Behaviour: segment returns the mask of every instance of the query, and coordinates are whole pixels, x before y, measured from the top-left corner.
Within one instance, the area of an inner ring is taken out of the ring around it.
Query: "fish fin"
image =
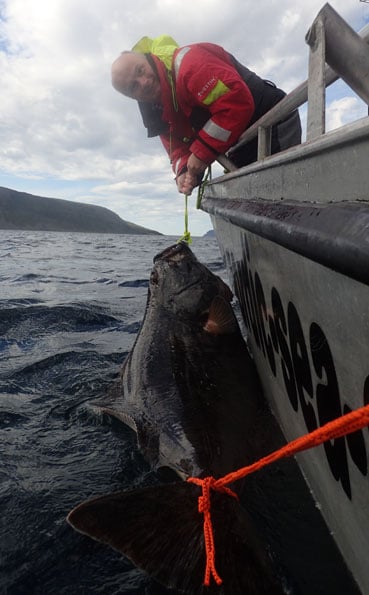
[[[106,406],[94,405],[101,414],[106,414],[117,419],[135,432],[137,439],[137,444],[144,457],[155,467],[158,465],[159,457],[159,437],[152,426],[147,422],[145,426],[139,419],[139,416],[122,411],[116,410]]]
[[[203,328],[207,332],[214,335],[231,334],[237,331],[238,327],[238,323],[230,303],[221,296],[215,296],[210,306],[207,321]]]
[[[138,446],[145,458],[155,467],[158,465],[159,457],[159,437],[157,432],[153,426],[147,421],[143,422],[142,415],[139,410],[132,406],[132,404],[125,401],[122,394],[121,386],[117,385],[114,389],[109,392],[102,400],[93,402],[91,405],[99,414],[104,414],[117,419],[134,431],[137,437]]]
[[[114,383],[106,395],[98,400],[91,403],[91,407],[98,413],[107,415],[118,419],[138,434],[136,419],[136,412],[128,409],[128,405],[124,397],[122,390],[122,384],[120,380]]]
[[[148,487],[130,491],[114,493],[83,502],[69,513],[67,520],[74,529],[114,548],[127,557],[136,565],[159,582],[170,588],[193,595],[205,592],[203,585],[205,562],[203,530],[203,517],[198,511],[198,498],[201,493],[198,487],[185,481],[171,484]],[[212,515],[216,548],[216,566],[224,584],[224,590],[208,588],[205,593],[225,593],[235,595],[243,593],[262,595],[282,594],[282,590],[274,590],[275,584],[259,547],[255,542],[246,514],[235,499],[225,494],[214,493],[212,497]]]
[[[108,407],[101,406],[97,408],[99,409],[100,413],[108,415],[117,419],[123,423],[131,429],[137,434],[138,432],[137,425],[135,420],[133,416],[123,411],[119,412],[115,410]]]

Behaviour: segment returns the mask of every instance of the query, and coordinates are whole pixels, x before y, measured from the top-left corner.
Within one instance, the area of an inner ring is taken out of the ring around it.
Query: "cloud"
[[[289,91],[307,78],[308,48],[303,38],[323,3],[319,0],[297,4],[291,0],[271,0],[267,3],[250,0],[203,0],[195,5],[178,0],[137,0],[134,4],[117,0],[0,0],[0,66],[2,86],[0,97],[0,184],[45,195],[100,204],[113,209],[124,218],[160,231],[181,232],[183,225],[183,198],[177,194],[168,160],[158,139],[147,139],[136,104],[113,91],[110,82],[110,63],[122,50],[130,48],[140,37],[169,33],[181,44],[199,41],[209,41],[221,44],[252,69]],[[338,97],[332,96],[327,118],[329,127],[335,126],[362,112],[362,103],[340,87]],[[332,6],[358,31],[369,17],[369,7],[341,0],[331,0]],[[208,215],[194,211],[190,216],[195,230],[202,233],[210,227]]]
[[[330,104],[326,120],[326,131],[338,128],[350,122],[358,119],[367,115],[367,108],[365,108],[360,100],[355,97],[344,97],[340,99],[333,100]]]

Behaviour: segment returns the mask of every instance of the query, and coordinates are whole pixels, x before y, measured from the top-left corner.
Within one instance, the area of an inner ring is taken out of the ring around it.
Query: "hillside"
[[[40,197],[6,188],[0,186],[0,229],[52,231],[68,231],[96,233],[131,234],[160,234],[155,231],[137,225],[122,219],[114,212],[104,207],[79,203],[61,199]]]

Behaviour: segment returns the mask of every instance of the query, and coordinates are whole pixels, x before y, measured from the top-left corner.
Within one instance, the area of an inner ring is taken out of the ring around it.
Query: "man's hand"
[[[197,177],[203,173],[207,167],[208,164],[204,162],[198,158],[192,153],[188,159],[187,164],[187,168],[189,173],[192,175]]]
[[[181,193],[189,195],[191,194],[193,189],[197,184],[197,176],[193,176],[188,171],[177,177],[176,181],[178,190]]]
[[[179,192],[185,194],[190,195],[194,187],[198,185],[198,176],[202,175],[206,168],[207,164],[200,160],[193,154],[191,154],[187,162],[187,171],[178,177],[176,181]]]

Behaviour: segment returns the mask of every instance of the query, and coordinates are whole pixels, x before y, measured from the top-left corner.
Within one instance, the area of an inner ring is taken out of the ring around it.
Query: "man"
[[[239,137],[245,130],[286,95],[270,81],[263,80],[240,63],[220,46],[210,43],[199,43],[179,47],[171,37],[163,35],[153,40],[144,36],[130,52],[123,52],[112,64],[112,86],[126,96],[137,100],[149,137],[159,135],[170,158],[179,192],[189,195],[200,182],[207,166],[236,143]],[[272,154],[301,142],[301,127],[298,113],[296,109],[289,117],[272,128]],[[232,154],[232,160],[238,167],[257,160],[257,138]]]

